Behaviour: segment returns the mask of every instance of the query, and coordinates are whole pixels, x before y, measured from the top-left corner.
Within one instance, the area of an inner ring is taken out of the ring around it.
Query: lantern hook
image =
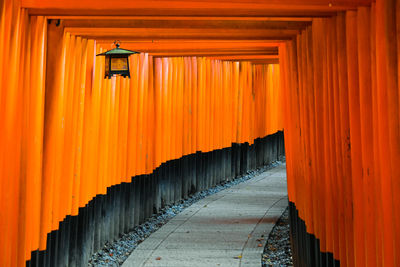
[[[113,44],[117,47],[115,48],[119,48],[120,46],[120,42],[121,41],[117,40],[113,42],[115,43]]]

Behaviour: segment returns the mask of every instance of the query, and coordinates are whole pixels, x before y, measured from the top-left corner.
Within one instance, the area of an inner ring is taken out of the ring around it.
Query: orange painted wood
[[[191,28],[187,29],[165,28],[151,27],[153,28],[83,28],[65,27],[65,30],[73,34],[89,38],[95,38],[105,40],[114,40],[117,38],[122,40],[126,39],[133,40],[142,40],[175,39],[179,39],[196,40],[194,39],[229,40],[233,39],[238,40],[266,40],[289,39],[298,33],[298,30],[288,29],[214,29],[211,31],[207,28]]]
[[[337,163],[342,161],[341,132],[340,116],[339,81],[338,58],[337,37],[336,18],[328,22],[331,29],[331,36],[330,42],[332,46],[330,55],[332,62],[332,88],[334,127],[334,140],[335,144],[332,149],[334,154],[333,162]],[[336,198],[338,208],[336,213],[337,219],[337,224],[335,227],[334,234],[336,234],[336,240],[335,245],[336,253],[334,253],[334,259],[341,259],[345,258],[346,252],[346,229],[345,225],[346,223],[345,219],[344,190],[344,184],[342,179],[336,179],[336,177],[341,177],[343,172],[341,164],[334,164],[333,168],[335,173],[333,179],[336,184],[337,200]]]
[[[390,169],[390,139],[388,130],[389,128],[388,91],[383,89],[388,87],[386,75],[388,71],[386,51],[384,38],[385,34],[385,28],[384,17],[386,14],[383,1],[378,1],[376,4],[376,48],[377,92],[377,107],[379,123],[378,125],[379,129],[378,135],[379,145],[379,157],[381,184],[382,206],[383,225],[385,225],[383,232],[383,247],[382,252],[383,254],[383,266],[394,266],[394,251],[392,239],[393,237],[393,203],[387,196],[392,195],[392,190],[391,181],[393,178]]]
[[[358,159],[351,161],[352,167],[353,198],[354,235],[355,265],[365,266],[365,232],[364,223],[367,218],[364,218],[363,191],[362,182],[361,145],[360,104],[359,93],[358,70],[357,37],[357,28],[356,21],[357,12],[347,12],[346,17],[346,33],[348,84],[349,103],[350,133],[351,155],[352,159]]]
[[[149,1],[112,3],[105,1],[67,1],[5,0],[0,3],[0,229],[4,234],[0,241],[0,266],[22,266],[34,250],[47,248],[47,236],[68,215],[73,215],[96,195],[106,193],[107,187],[130,180],[131,176],[149,173],[162,163],[198,151],[204,152],[230,146],[232,142],[250,144],[257,138],[285,129],[289,200],[294,202],[310,233],[320,239],[321,251],[330,252],[345,266],[397,266],[399,262],[399,190],[399,87],[399,5],[395,0],[361,1],[290,0],[282,1]],[[94,55],[109,48],[118,35],[127,48],[143,52],[130,57],[131,79],[114,78],[104,80],[104,61]],[[48,25],[46,18],[34,14],[48,14],[52,20]],[[59,27],[54,26],[58,18],[64,20]]]
[[[187,15],[202,16],[234,16],[300,16],[321,15],[331,14],[336,11],[354,8],[359,5],[366,5],[372,2],[368,0],[346,1],[343,0],[339,1],[316,0],[306,1],[293,0],[279,1],[276,0],[267,2],[263,1],[168,1],[136,1],[133,3],[129,1],[121,1],[117,4],[106,1],[94,1],[92,0],[83,2],[75,0],[71,1],[54,1],[22,0],[22,7],[30,8],[30,13],[44,15],[54,14],[61,15],[149,15],[155,16],[166,15],[183,16]]]
[[[172,9],[176,5],[185,3],[185,6],[208,5],[212,3],[217,6],[225,6],[229,4],[234,5],[248,5],[248,6],[260,4],[266,4],[261,0],[253,1],[245,0],[223,1],[198,0],[186,1],[163,1],[159,2],[155,1],[140,1],[134,4],[126,0],[118,3],[121,7],[140,7],[141,5],[145,5],[149,7],[155,7],[160,4],[164,6],[170,5]],[[112,4],[104,0],[96,2],[89,1],[84,3],[82,3],[76,0],[70,1],[70,6],[67,6],[67,2],[63,1],[50,1],[24,0],[22,3],[22,7],[29,7],[29,4],[36,8],[40,7],[45,8],[51,7],[52,8],[61,8],[68,9],[80,8],[93,9],[93,7],[102,8],[116,9],[119,7],[114,4]],[[274,0],[267,3],[272,6],[297,5],[302,4],[303,6],[322,5],[327,6],[333,3],[326,0],[311,0],[306,1],[294,0],[288,0],[282,1]],[[349,1],[340,0],[342,1],[334,1],[334,5],[343,5],[356,6],[362,4],[369,4],[371,1],[361,0],[347,2]]]
[[[324,91],[323,86],[323,62],[321,59],[324,49],[324,42],[319,39],[319,36],[322,36],[324,32],[322,19],[315,19],[313,23],[313,43],[312,45],[314,50],[313,65],[315,69],[322,70],[322,72],[314,72],[314,88],[316,88],[315,93],[314,111],[316,115],[316,133],[321,137],[316,139],[316,151],[317,177],[321,177],[316,182],[318,191],[316,193],[319,199],[317,206],[317,217],[315,233],[321,240],[321,250],[326,252],[326,231],[325,227],[326,223],[326,217],[324,217],[326,200],[325,195],[325,185],[326,179],[325,175],[324,152],[324,139],[327,136],[321,135],[323,131],[324,115],[325,111],[323,103],[323,95]]]
[[[301,29],[310,24],[310,19],[306,20],[302,19],[299,21],[279,19],[272,20],[270,19],[253,19],[251,18],[247,20],[243,17],[224,18],[220,19],[215,18],[208,19],[204,18],[200,19],[198,17],[194,19],[190,17],[183,17],[179,18],[166,16],[152,19],[147,18],[143,19],[128,18],[122,19],[121,18],[111,19],[105,17],[102,19],[93,19],[90,17],[78,20],[65,17],[63,21],[63,26],[70,28],[92,28],[93,31],[100,32],[95,28],[162,28],[190,29],[192,28],[203,29],[205,28],[212,29],[271,29],[292,30]]]
[[[397,212],[394,208],[398,200],[396,192],[398,176],[392,168],[397,160],[398,124],[398,46],[394,31],[398,18],[394,11],[398,7],[391,1],[381,1],[371,7],[340,13],[336,17],[327,19],[315,19],[310,29],[313,40],[311,53],[312,65],[307,59],[307,42],[302,33],[296,39],[280,49],[280,64],[282,68],[281,82],[286,104],[285,113],[285,139],[287,162],[289,200],[295,202],[301,218],[306,221],[307,231],[311,231],[321,242],[321,250],[333,252],[334,258],[339,260],[343,266],[394,266],[398,260],[396,254]],[[314,85],[307,79],[307,69],[314,78]],[[316,197],[307,201],[308,188]],[[312,103],[314,110],[304,108]],[[304,98],[305,91],[312,98]]]
[[[400,181],[399,183],[400,171],[398,167],[400,160],[400,121],[399,117],[400,107],[399,76],[399,42],[399,30],[398,26],[400,20],[398,12],[400,8],[397,1],[390,0],[388,1],[377,1],[377,25],[383,24],[383,32],[377,27],[377,38],[381,38],[385,52],[385,54],[380,54],[384,50],[377,49],[377,57],[381,56],[384,60],[386,64],[386,78],[381,78],[386,79],[387,91],[387,104],[388,126],[387,130],[389,139],[390,151],[385,151],[390,154],[390,162],[391,182],[393,213],[392,213],[394,241],[393,247],[394,255],[394,266],[400,265],[400,257],[399,253],[400,249],[400,213],[397,208],[400,203],[400,197],[398,193],[400,190]],[[383,14],[379,13],[383,10]],[[383,4],[383,9],[380,8]]]
[[[373,120],[370,119],[373,117],[372,102],[371,60],[370,15],[370,9],[366,8],[359,8],[357,13],[358,55],[359,82],[360,112],[361,147],[362,153],[362,175],[364,198],[363,197],[364,209],[364,218],[370,218],[374,217],[378,209],[375,191],[374,178],[375,174],[374,169],[374,154],[373,147],[369,143],[374,139],[373,130]],[[375,234],[365,235],[365,247],[366,265],[373,266],[378,264],[377,257],[377,253],[375,247],[377,242]],[[365,231],[374,233],[382,231],[377,226],[376,220],[365,220]]]
[[[377,260],[376,259],[377,266],[382,266],[383,262],[382,254],[383,244],[383,216],[382,205],[381,182],[380,175],[379,152],[379,116],[377,108],[377,79],[376,75],[371,75],[372,104],[372,109],[373,133],[373,148],[374,170],[374,179],[373,183],[374,187],[374,191],[376,198],[376,210],[377,218],[376,222],[377,226],[377,231],[375,232],[375,236],[377,244],[376,248]],[[370,53],[371,59],[371,72],[376,74],[376,35],[371,33],[371,49]],[[371,5],[371,17],[370,22],[371,28],[371,32],[375,34],[375,29],[376,23],[375,19],[376,9],[375,5]]]
[[[343,89],[339,91],[340,110],[341,122],[340,127],[341,131],[340,135],[341,139],[342,153],[343,179],[344,183],[345,219],[346,223],[345,227],[346,239],[346,261],[345,259],[346,266],[354,266],[354,248],[353,227],[352,193],[350,151],[350,134],[348,98],[347,69],[347,56],[345,44],[345,18],[344,14],[339,14],[336,21],[338,58],[338,66],[339,88]]]

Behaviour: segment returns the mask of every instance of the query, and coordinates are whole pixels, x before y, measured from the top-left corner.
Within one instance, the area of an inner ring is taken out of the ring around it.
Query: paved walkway
[[[122,267],[147,267],[151,266],[166,267],[232,267],[236,266],[240,267],[261,266],[261,255],[268,235],[277,220],[288,204],[287,198],[285,165],[281,165],[261,174],[250,180],[205,198],[189,207],[172,219],[138,246],[125,262]]]

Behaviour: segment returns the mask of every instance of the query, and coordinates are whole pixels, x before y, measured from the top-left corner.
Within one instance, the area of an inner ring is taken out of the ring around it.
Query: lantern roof
[[[120,48],[119,49],[119,44],[116,44],[116,48],[113,49],[100,54],[95,55],[98,56],[115,55],[125,55],[138,54],[139,52],[128,50]]]

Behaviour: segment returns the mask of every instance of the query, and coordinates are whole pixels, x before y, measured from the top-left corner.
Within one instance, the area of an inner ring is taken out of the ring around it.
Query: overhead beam
[[[82,28],[66,27],[65,30],[70,33],[76,35],[89,38],[94,38],[106,40],[120,39],[139,40],[177,39],[205,39],[222,40],[226,39],[247,40],[266,40],[270,39],[277,40],[288,40],[295,36],[300,30],[252,29],[195,29],[157,28]]]
[[[223,16],[225,17],[217,16],[155,16],[122,16],[124,15],[112,16],[109,15],[105,16],[95,16],[65,15],[50,15],[46,17],[49,19],[74,20],[130,20],[168,20],[181,21],[185,20],[200,21],[254,21],[286,21],[307,22],[311,22],[313,17],[269,17],[259,16],[255,17],[247,16],[236,17],[232,16]]]
[[[300,6],[304,7],[311,6],[326,6],[337,7],[341,6],[348,7],[355,7],[359,5],[366,5],[372,2],[369,0],[292,0],[222,0],[149,0],[139,0],[135,1],[127,0],[119,0],[118,2],[106,0],[87,0],[83,1],[79,0],[21,0],[22,7],[28,8],[32,7],[45,8],[54,8],[87,9],[98,9],[107,8],[111,9],[132,8],[138,8],[175,7],[180,6],[183,8],[197,8],[209,6],[222,8],[228,6],[240,7],[247,6],[258,6],[258,5],[274,7],[279,6]]]
[[[270,55],[277,55],[277,53],[267,53],[259,51],[253,52],[232,51],[226,52],[217,52],[213,51],[199,52],[188,51],[182,52],[151,52],[150,50],[149,54],[153,56],[164,57],[170,57],[191,56],[201,56],[206,57],[227,56],[232,56],[245,55],[249,56]],[[137,50],[140,52],[145,52],[143,51]]]
[[[226,60],[243,61],[256,60],[260,60],[275,59],[279,59],[278,55],[233,55],[229,56],[221,56],[209,57],[213,59]]]
[[[230,56],[216,56],[214,57],[212,56],[208,58],[213,59],[227,61],[248,61],[254,64],[277,64],[279,63],[279,59],[278,55],[234,55]]]
[[[197,39],[192,40],[182,39],[162,39],[160,40],[149,40],[151,41],[146,40],[142,41],[143,40],[124,40],[124,44],[151,44],[172,44],[174,45],[180,43],[184,44],[195,45],[204,43],[210,44],[233,45],[245,45],[250,44],[248,45],[256,44],[265,45],[265,47],[273,47],[281,45],[281,40],[261,40],[263,41],[255,40],[233,40],[235,39],[227,40],[219,40]],[[97,39],[97,44],[111,44],[114,42],[107,40]]]
[[[276,55],[272,56],[268,55],[237,55],[223,56],[203,55],[201,56],[207,57],[211,59],[217,60],[228,61],[236,61],[234,62],[246,61],[250,62],[254,64],[279,64],[279,57]],[[160,57],[180,57],[183,55],[153,55],[155,58]]]
[[[21,0],[22,7],[29,8],[31,14],[52,15],[177,15],[214,16],[287,16],[319,16],[342,10],[354,9],[360,5],[367,5],[372,2],[369,0],[355,0],[351,1],[345,0],[271,0],[267,1],[263,0],[234,0],[230,1],[222,0],[217,1],[205,0],[179,0],[181,1],[140,0],[136,1],[126,0],[115,1],[103,0]]]
[[[343,8],[334,9],[328,8],[320,9],[317,7],[310,10],[297,9],[283,10],[278,8],[274,9],[263,8],[263,9],[258,8],[250,9],[223,9],[221,10],[209,8],[197,9],[182,9],[178,8],[174,9],[160,9],[162,8],[154,9],[151,8],[147,9],[135,9],[107,10],[103,9],[99,10],[91,9],[84,10],[78,9],[47,9],[29,8],[29,14],[32,15],[52,16],[75,15],[85,16],[102,15],[118,16],[120,15],[127,16],[125,15],[142,16],[140,15],[149,16],[163,16],[161,15],[170,16],[225,16],[229,14],[228,16],[282,16],[305,17],[328,17],[336,14],[337,11],[344,11],[349,9]]]
[[[131,42],[133,41],[124,42],[120,45],[125,48],[131,50],[136,50],[148,52],[166,52],[170,51],[181,52],[189,51],[198,52],[210,51],[221,52],[237,51],[250,52],[254,51],[272,53],[277,53],[279,44],[278,42],[245,42],[247,41],[239,42],[208,42],[204,41],[192,42],[191,41],[187,42],[180,40],[171,42]],[[113,42],[98,41],[97,43],[107,49],[113,47]]]
[[[106,19],[101,20],[83,19],[64,20],[62,24],[66,27],[93,28],[166,28],[183,29],[187,28],[194,29],[267,29],[298,30],[303,29],[312,22],[308,21],[282,21],[260,20],[193,20],[189,18],[180,20],[169,20],[167,17],[162,19],[145,20],[137,19],[128,19],[124,20]]]
[[[149,53],[155,56],[201,56],[244,55],[277,55],[279,43],[275,42],[271,43],[267,42],[251,42],[247,41],[241,42],[217,42],[213,41],[209,42],[203,41],[201,42],[176,40],[175,42],[122,42],[121,47],[131,50]],[[98,41],[97,44],[99,44],[101,48],[108,50],[114,48],[113,42]]]

